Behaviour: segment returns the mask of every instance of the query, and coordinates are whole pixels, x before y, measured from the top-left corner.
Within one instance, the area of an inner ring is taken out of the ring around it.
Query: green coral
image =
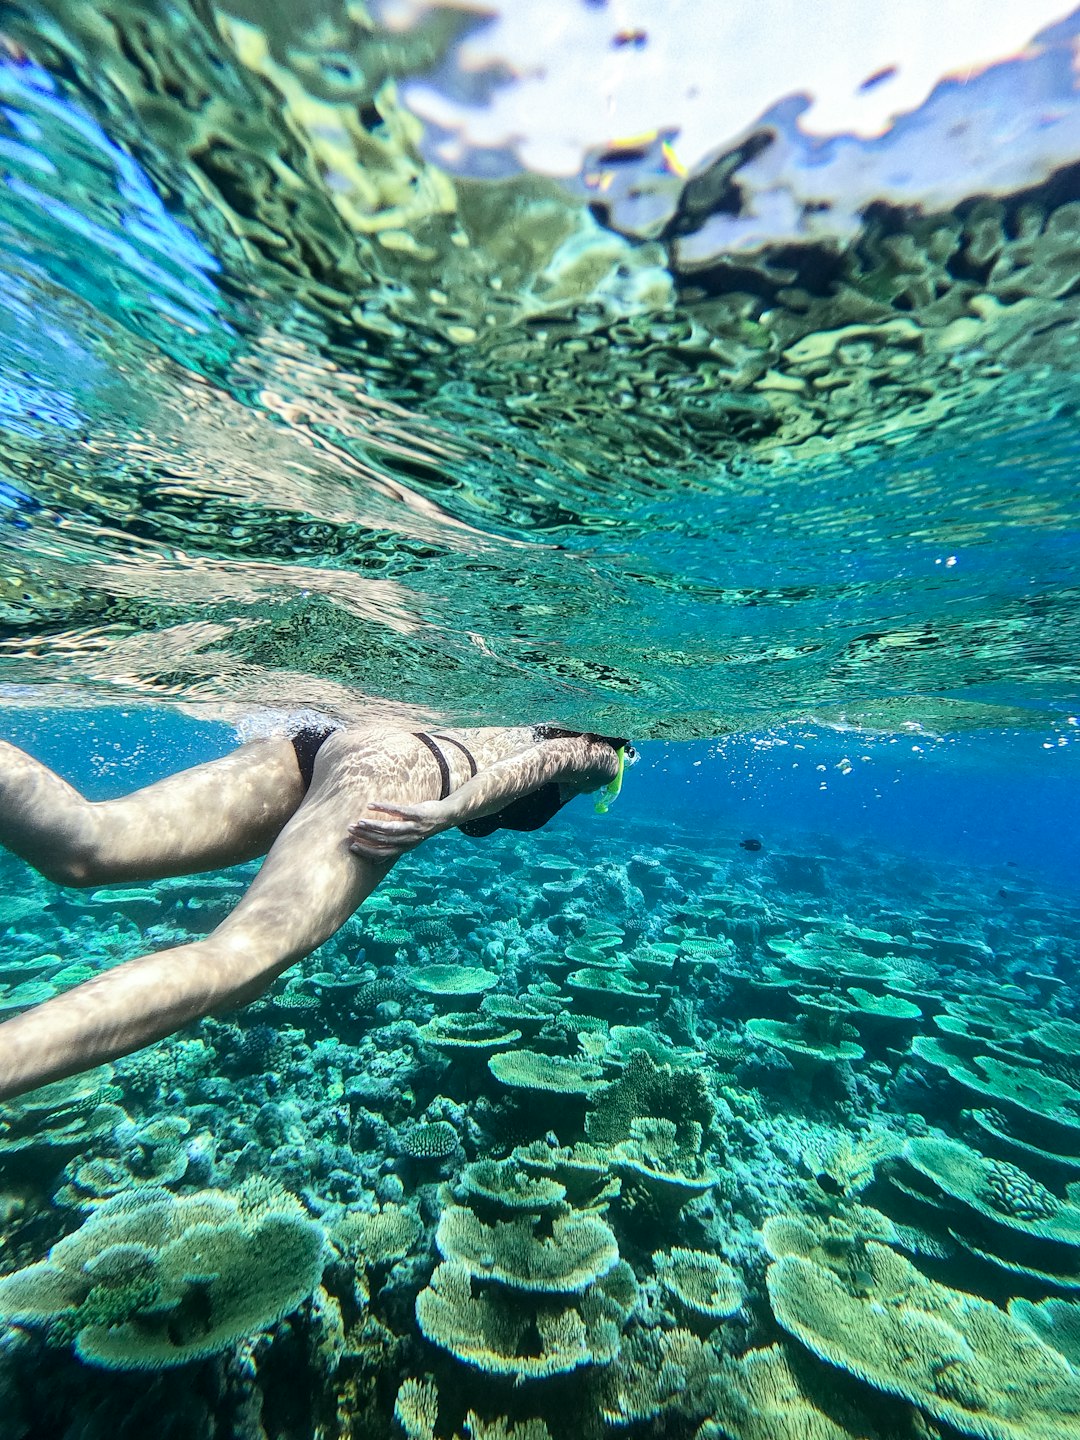
[[[663,1206],[669,1213],[675,1213],[691,1199],[720,1183],[721,1177],[709,1168],[698,1152],[701,1139],[700,1128],[684,1142],[680,1142],[676,1125],[672,1120],[643,1117],[632,1120],[630,1136],[612,1149],[612,1167],[628,1187],[641,1191]]]
[[[942,1192],[979,1215],[1021,1234],[1080,1247],[1080,1207],[1058,1199],[1051,1191],[1020,1168],[1006,1161],[987,1159],[960,1142],[942,1137],[924,1136],[908,1140],[902,1153],[906,1162]]]
[[[1010,1301],[1008,1307],[1009,1317],[1024,1324],[1052,1349],[1063,1355],[1072,1367],[1080,1372],[1080,1302],[1054,1298],[1037,1303],[1021,1297]]]
[[[418,1033],[429,1046],[452,1058],[475,1056],[481,1058],[513,1044],[522,1038],[521,1030],[508,1028],[505,1023],[489,1015],[470,1012],[452,1012],[437,1016],[418,1028]]]
[[[701,1426],[694,1440],[810,1440],[857,1440],[865,1432],[848,1428],[818,1407],[818,1397],[810,1393],[783,1347],[777,1345],[750,1351],[738,1358],[724,1357],[712,1386],[716,1412]]]
[[[0,1105],[0,1159],[8,1173],[42,1170],[53,1172],[68,1159],[77,1155],[88,1158],[109,1144],[117,1128],[128,1123],[128,1115],[115,1102],[123,1092],[112,1082],[112,1067],[101,1067],[78,1076],[53,1082]]]
[[[672,1296],[694,1316],[716,1322],[733,1315],[741,1306],[745,1297],[745,1290],[738,1272],[719,1257],[710,1253],[681,1247],[675,1247],[666,1252],[660,1251],[653,1253],[653,1265],[663,1290]]]
[[[845,989],[852,1007],[849,1012],[854,1024],[868,1020],[885,1026],[919,1021],[923,1015],[920,1007],[910,1000],[891,994],[878,995],[856,985]]]
[[[411,1128],[404,1139],[402,1148],[409,1157],[420,1160],[438,1160],[443,1159],[454,1153],[458,1146],[457,1132],[448,1121],[419,1122]]]
[[[480,1160],[466,1166],[461,1175],[461,1183],[473,1204],[479,1202],[497,1210],[514,1213],[524,1211],[535,1213],[560,1208],[566,1200],[567,1187],[549,1175],[531,1174],[513,1159],[501,1160]]]
[[[1061,1176],[1075,1180],[1080,1174],[1080,1156],[1062,1153],[1034,1143],[1028,1138],[1023,1138],[1016,1133],[1016,1128],[1027,1129],[1022,1119],[1005,1115],[1002,1111],[991,1108],[973,1108],[965,1113],[992,1142],[991,1148],[1003,1146],[1024,1159],[1025,1163],[1039,1169],[1056,1171]]]
[[[403,1381],[398,1390],[394,1408],[394,1417],[407,1440],[434,1440],[439,1405],[438,1390],[434,1380],[427,1376],[423,1379],[408,1378]]]
[[[498,976],[480,967],[448,964],[432,964],[418,968],[410,974],[411,983],[423,993],[441,999],[465,1000],[474,999],[479,1003],[482,996],[498,984]]]
[[[16,1323],[45,1326],[57,1338],[73,1340],[76,1352],[86,1363],[110,1369],[164,1369],[214,1354],[248,1334],[267,1327],[298,1307],[318,1286],[325,1258],[323,1229],[306,1218],[297,1203],[282,1192],[250,1197],[207,1190],[179,1198],[166,1191],[148,1189],[106,1201],[76,1231],[53,1246],[45,1260],[0,1279],[0,1316]]]
[[[862,1047],[849,1037],[850,1027],[841,1024],[831,1033],[813,1029],[807,1025],[768,1019],[751,1019],[745,1023],[746,1034],[779,1050],[799,1068],[810,1071],[862,1059],[865,1053]]]
[[[535,1418],[513,1423],[505,1417],[498,1417],[493,1420],[484,1420],[471,1410],[467,1415],[463,1426],[470,1440],[551,1440],[551,1433],[544,1421]]]
[[[485,996],[481,1004],[481,1014],[527,1035],[537,1034],[554,1016],[560,1015],[562,1004],[556,999],[533,996],[511,996],[500,993],[492,993]]]
[[[644,1117],[664,1118],[673,1122],[681,1139],[698,1127],[698,1138],[712,1126],[715,1108],[704,1073],[700,1070],[691,1071],[658,1064],[644,1051],[635,1051],[630,1056],[620,1077],[609,1085],[588,1115],[586,1127],[589,1142],[598,1145],[611,1145],[630,1138],[633,1120]]]
[[[511,1158],[532,1175],[551,1177],[565,1188],[569,1203],[575,1206],[603,1210],[620,1192],[620,1181],[611,1175],[611,1153],[608,1147],[600,1147],[581,1142],[569,1147],[559,1147],[543,1141],[535,1141],[531,1145],[516,1148]]]
[[[618,1353],[622,1328],[627,1318],[626,1290],[634,1281],[623,1261],[575,1302],[525,1304],[512,1292],[486,1289],[475,1295],[470,1270],[456,1261],[446,1261],[437,1267],[428,1286],[416,1299],[416,1317],[421,1331],[429,1341],[486,1374],[506,1376],[518,1383],[545,1379],[591,1365],[608,1365]]]
[[[894,1244],[899,1237],[897,1228],[887,1216],[873,1208],[860,1204],[847,1205],[842,1215],[817,1216],[808,1214],[790,1214],[769,1216],[762,1225],[761,1237],[766,1252],[773,1260],[795,1255],[845,1274],[853,1274],[857,1271],[865,1245],[870,1240]]]
[[[658,994],[650,991],[645,982],[633,980],[618,968],[600,968],[595,965],[574,970],[566,976],[565,986],[576,998],[578,1004],[587,1012],[604,1017],[613,1017],[652,1006],[659,998]]]
[[[376,1211],[349,1211],[337,1221],[330,1231],[331,1238],[340,1249],[366,1266],[371,1267],[390,1263],[405,1256],[423,1235],[423,1224],[411,1211],[388,1202]]]
[[[1030,1329],[985,1300],[932,1282],[908,1261],[883,1245],[871,1241],[865,1248],[858,1277],[850,1278],[802,1256],[788,1255],[771,1265],[766,1279],[776,1321],[816,1355],[878,1389],[910,1401],[933,1418],[984,1440],[1076,1440],[1080,1435],[1080,1378],[1057,1352],[1045,1345]]]
[[[1012,1063],[990,1055],[964,1056],[932,1036],[917,1036],[912,1043],[912,1052],[927,1063],[944,1070],[959,1084],[976,1094],[990,1100],[995,1107],[1017,1112],[1039,1123],[1048,1134],[1067,1135],[1066,1144],[1080,1151],[1080,1089],[1029,1065]]]
[[[603,1087],[600,1068],[594,1063],[522,1049],[515,1051],[501,1052],[489,1057],[488,1068],[495,1079],[508,1088],[545,1093],[557,1096],[592,1097]]]
[[[467,1207],[449,1206],[442,1212],[435,1239],[441,1256],[464,1267],[476,1279],[491,1280],[509,1288],[540,1293],[563,1294],[580,1293],[613,1268],[620,1258],[616,1238],[609,1226],[597,1216],[574,1213],[558,1215],[547,1225],[540,1225],[534,1217],[522,1217],[487,1225]]]
[[[721,1357],[713,1345],[683,1328],[670,1330],[638,1329],[625,1343],[617,1365],[604,1377],[601,1389],[601,1413],[607,1424],[617,1429],[662,1420],[672,1423],[672,1431],[679,1433],[679,1423],[696,1425],[715,1412]]]
[[[637,1025],[616,1025],[611,1026],[604,1052],[604,1059],[625,1065],[635,1051],[643,1051],[658,1065],[690,1067],[701,1064],[704,1058],[702,1053],[688,1046],[675,1046],[661,1033],[649,1027]]]

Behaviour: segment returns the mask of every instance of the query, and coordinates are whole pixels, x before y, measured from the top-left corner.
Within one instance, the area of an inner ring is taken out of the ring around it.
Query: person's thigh
[[[291,740],[281,737],[251,742],[220,759],[184,770],[124,797],[91,805],[88,856],[92,872],[86,879],[91,883],[180,875],[230,866],[265,854],[304,798],[303,782]]]

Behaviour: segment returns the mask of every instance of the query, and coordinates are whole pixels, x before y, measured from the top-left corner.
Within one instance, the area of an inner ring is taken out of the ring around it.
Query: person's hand
[[[448,827],[446,805],[441,801],[427,801],[404,805],[369,802],[361,818],[348,827],[349,848],[353,853],[370,860],[389,861],[414,848],[432,835]]]

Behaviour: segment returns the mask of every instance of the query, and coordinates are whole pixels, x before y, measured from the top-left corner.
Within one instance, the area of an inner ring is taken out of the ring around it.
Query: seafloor
[[[365,1437],[725,1436],[737,1440],[832,1440],[969,1435],[1001,1440],[1080,1436],[1080,1264],[1080,1026],[1067,976],[1080,960],[1080,901],[1039,891],[1021,872],[933,864],[829,839],[782,850],[678,844],[638,823],[616,855],[609,831],[450,844],[410,857],[337,936],[246,1010],[0,1108],[3,1250],[0,1433],[7,1440]],[[86,893],[57,890],[6,856],[0,862],[3,1010],[11,1012],[124,959],[210,930],[236,901],[249,872]]]

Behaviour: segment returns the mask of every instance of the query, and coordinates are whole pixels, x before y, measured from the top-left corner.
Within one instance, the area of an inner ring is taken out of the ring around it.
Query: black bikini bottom
[[[308,726],[290,736],[306,793],[311,783],[315,758],[322,745],[338,727],[330,726],[324,727]],[[468,762],[471,776],[475,776],[477,769],[474,757],[462,743],[448,736],[440,735],[434,738],[425,732],[415,732],[415,736],[429,749],[438,764],[441,782],[440,800],[446,798],[450,794],[451,784],[448,764],[435,739],[454,746],[464,754]]]
[[[310,726],[302,729],[290,737],[293,746],[304,787],[305,795],[310,787],[316,755],[323,744],[339,728],[332,726],[322,727]]]

